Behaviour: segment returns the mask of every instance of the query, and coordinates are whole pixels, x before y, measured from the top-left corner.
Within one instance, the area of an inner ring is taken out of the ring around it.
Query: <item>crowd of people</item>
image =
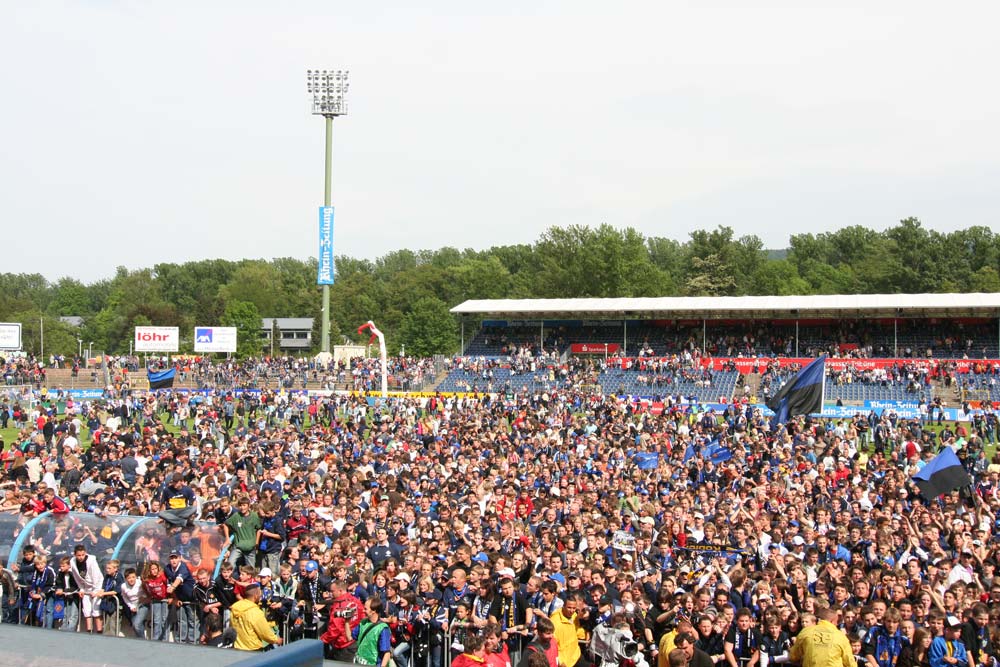
[[[45,364],[32,357],[7,357],[0,360],[0,373],[6,386],[17,385],[33,385],[40,386],[45,380],[46,371]]]
[[[994,666],[1000,642],[1000,459],[986,453],[986,420],[934,425],[885,413],[829,421],[800,417],[776,425],[754,405],[732,404],[723,413],[668,399],[661,414],[619,397],[561,390],[378,400],[359,395],[242,394],[219,389],[194,399],[181,392],[130,392],[112,399],[68,403],[64,415],[42,401],[28,407],[18,437],[4,447],[0,472],[2,545],[22,544],[2,585],[4,622],[259,650],[303,637],[320,637],[330,658],[386,667],[513,665],[584,667],[596,660],[644,660],[659,667],[747,667],[792,661],[818,666],[836,652],[845,667]],[[921,498],[910,478],[944,448],[953,448],[973,479],[972,487],[932,499]],[[126,550],[114,550],[127,525],[144,518],[152,529],[135,531]]]
[[[996,353],[996,321],[963,322],[951,320],[907,318],[896,320],[841,320],[825,322],[807,321],[798,326],[794,320],[745,322],[682,320],[651,323],[630,322],[626,328],[619,323],[568,323],[550,322],[543,328],[511,321],[508,326],[484,326],[473,342],[473,354],[513,356],[527,352],[534,354],[542,350],[561,353],[574,343],[616,343],[627,337],[627,351],[638,356],[668,356],[699,348],[706,355],[719,357],[792,356],[813,357],[822,354],[846,358],[988,358]]]

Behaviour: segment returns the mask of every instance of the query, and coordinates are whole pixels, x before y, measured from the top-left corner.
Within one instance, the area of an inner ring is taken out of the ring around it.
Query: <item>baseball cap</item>
[[[958,628],[962,625],[960,619],[952,615],[948,615],[946,618],[945,627],[950,628]]]
[[[319,567],[317,562],[313,560],[308,560],[305,565],[305,572],[313,572],[318,571]]]
[[[265,567],[266,568],[262,568],[258,574],[259,577],[269,577],[273,576],[272,572],[269,568]]]

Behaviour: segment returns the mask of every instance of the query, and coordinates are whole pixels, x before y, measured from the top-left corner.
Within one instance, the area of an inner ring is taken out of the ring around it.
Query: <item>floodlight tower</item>
[[[332,173],[332,140],[333,118],[347,114],[348,70],[307,70],[307,91],[312,97],[312,114],[325,117],[325,177],[324,206],[320,209],[319,224],[319,249],[317,283],[322,286],[322,311],[321,352],[330,353],[330,287],[334,282],[335,274],[333,236]]]

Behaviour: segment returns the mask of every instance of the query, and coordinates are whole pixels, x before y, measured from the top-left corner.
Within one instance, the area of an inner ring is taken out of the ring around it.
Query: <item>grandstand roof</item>
[[[630,318],[670,319],[783,318],[864,317],[944,317],[1000,316],[1000,293],[952,293],[948,294],[896,294],[716,297],[674,297],[468,300],[451,309],[452,313],[463,315],[487,315],[517,318],[551,318],[584,317],[613,319]]]

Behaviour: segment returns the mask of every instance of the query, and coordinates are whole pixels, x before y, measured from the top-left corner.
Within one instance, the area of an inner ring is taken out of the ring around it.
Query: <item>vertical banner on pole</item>
[[[335,276],[333,237],[334,217],[334,207],[319,207],[319,240],[317,285],[333,285]]]

